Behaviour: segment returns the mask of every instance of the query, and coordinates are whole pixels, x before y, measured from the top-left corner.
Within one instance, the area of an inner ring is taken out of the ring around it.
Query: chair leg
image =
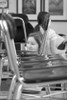
[[[16,75],[15,75],[12,80],[9,91],[7,98],[7,100],[12,100],[12,98],[13,96],[16,83]]]
[[[46,92],[47,96],[49,94],[51,94],[51,92],[50,85],[46,85],[45,90],[46,88]],[[51,97],[50,95],[49,100],[52,100],[52,96]]]
[[[67,91],[67,83],[61,83],[61,87],[62,91]],[[65,94],[63,94],[63,98],[67,98],[67,93]]]
[[[20,99],[22,95],[22,84],[23,86],[22,82],[18,81],[16,77],[16,75],[15,75],[12,80],[11,85],[9,90],[9,94],[8,95],[7,100],[20,100]]]
[[[17,82],[16,85],[12,99],[13,100],[21,100],[22,94],[22,84],[19,82]]]
[[[1,85],[2,74],[3,62],[2,58],[0,58],[0,87]]]

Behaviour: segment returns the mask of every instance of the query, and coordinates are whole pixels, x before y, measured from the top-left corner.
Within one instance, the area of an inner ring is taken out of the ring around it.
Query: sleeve
[[[57,35],[55,31],[51,29],[50,32],[50,36],[49,36],[51,40],[56,40],[57,39]]]

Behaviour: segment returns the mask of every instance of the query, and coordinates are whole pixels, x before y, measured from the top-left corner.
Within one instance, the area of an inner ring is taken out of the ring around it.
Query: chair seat
[[[47,82],[52,82],[57,81],[59,81],[57,80],[62,81],[67,79],[67,61],[66,61],[62,59],[51,57],[48,59],[46,59],[42,56],[37,55],[34,55],[30,56],[25,56],[23,57],[22,55],[19,67],[19,71],[20,71],[24,79],[24,82],[28,83],[32,83]]]
[[[23,71],[23,74],[24,82],[28,84],[28,83],[31,84],[36,84],[40,83],[43,84],[41,83],[54,82],[63,81],[67,80],[67,66],[52,66],[50,67],[46,67],[38,69],[39,68],[35,69],[37,68],[32,69],[34,68],[30,68],[28,71],[27,69]]]

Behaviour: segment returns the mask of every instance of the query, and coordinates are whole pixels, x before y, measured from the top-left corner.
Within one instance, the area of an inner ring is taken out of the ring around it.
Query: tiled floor
[[[4,98],[8,98],[7,97],[8,92],[7,92],[9,89],[11,81],[11,79],[3,79],[1,83],[0,92],[0,100],[8,100]]]
[[[1,100],[8,100],[6,99],[0,99]]]
[[[8,91],[10,86],[11,80],[12,79],[3,79],[1,83],[1,86],[0,91]]]

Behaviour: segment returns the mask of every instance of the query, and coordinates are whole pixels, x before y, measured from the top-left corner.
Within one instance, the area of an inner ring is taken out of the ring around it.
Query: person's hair
[[[38,32],[34,32],[34,33],[29,34],[29,37],[34,37],[34,38],[38,45],[38,53],[40,51],[41,41],[41,37]]]
[[[50,14],[47,12],[39,12],[38,17],[37,15],[38,25],[40,25],[45,29],[43,30],[47,30],[49,21]]]

